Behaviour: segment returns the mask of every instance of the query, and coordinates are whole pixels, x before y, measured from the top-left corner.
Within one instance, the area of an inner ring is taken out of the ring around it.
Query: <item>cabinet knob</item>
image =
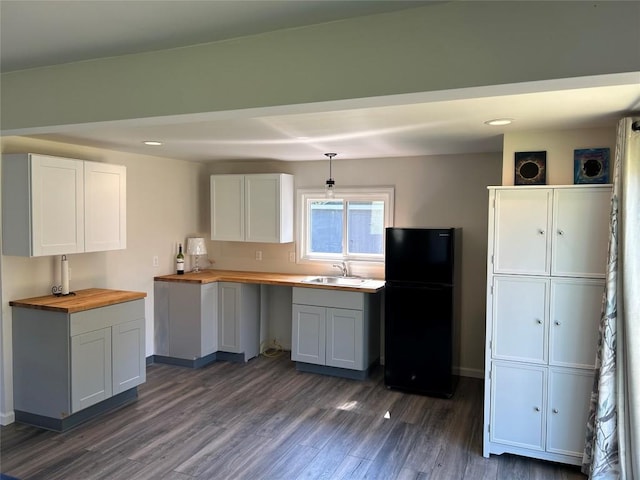
[[[542,324],[543,323],[541,319],[536,319],[536,323],[538,324]]]
[[[559,229],[558,232],[557,230],[558,235],[564,235],[564,231]]]
[[[558,413],[558,409],[553,409],[553,413],[556,414]]]
[[[534,409],[536,412],[540,412],[540,407],[536,407],[538,406],[534,407]]]
[[[541,235],[544,235],[545,233],[546,232],[542,229],[538,229],[538,233]]]
[[[558,326],[561,325],[561,322],[556,320],[554,323],[556,323],[554,324]]]

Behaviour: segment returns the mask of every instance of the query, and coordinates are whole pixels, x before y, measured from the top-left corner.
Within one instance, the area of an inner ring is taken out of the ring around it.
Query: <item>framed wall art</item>
[[[546,185],[546,151],[533,151],[531,152],[515,152],[515,170],[514,185]]]
[[[593,148],[589,149],[574,149],[574,184],[604,184],[609,183],[610,148]]]

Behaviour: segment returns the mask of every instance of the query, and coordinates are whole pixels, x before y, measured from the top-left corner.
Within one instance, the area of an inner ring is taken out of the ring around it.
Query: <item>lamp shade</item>
[[[187,239],[187,254],[192,255],[202,255],[207,254],[207,252],[204,238],[192,237]]]

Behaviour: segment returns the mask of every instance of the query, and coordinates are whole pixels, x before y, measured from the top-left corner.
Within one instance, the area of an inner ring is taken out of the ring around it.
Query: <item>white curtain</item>
[[[640,118],[623,118],[618,124],[616,145],[613,164],[611,214],[608,264],[595,375],[582,471],[595,480],[607,479],[640,480]]]

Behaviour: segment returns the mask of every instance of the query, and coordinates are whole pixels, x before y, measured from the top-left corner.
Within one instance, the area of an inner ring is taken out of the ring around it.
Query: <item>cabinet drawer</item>
[[[308,288],[304,288],[294,287],[292,295],[292,303],[297,304],[314,305],[319,306],[359,310],[363,310],[364,306],[364,293],[335,290]]]
[[[144,317],[144,300],[140,299],[132,301],[93,309],[71,314],[70,317],[70,336],[81,334],[123,323]]]

